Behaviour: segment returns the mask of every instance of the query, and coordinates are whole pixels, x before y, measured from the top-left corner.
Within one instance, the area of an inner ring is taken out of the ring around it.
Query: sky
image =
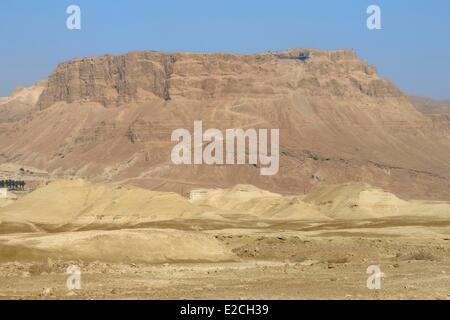
[[[379,74],[392,81],[405,93],[441,99],[450,99],[450,0],[442,0],[238,0],[12,0],[0,0],[0,96],[7,96],[16,86],[29,86],[41,79],[46,79],[59,63],[77,57],[110,54],[119,54],[139,50],[248,53],[282,50],[290,48],[315,48],[329,50],[346,48],[355,50],[360,58],[377,67]],[[66,26],[67,15],[66,10],[69,5],[78,5],[81,10],[81,30],[69,30]],[[366,25],[368,5],[377,4],[381,10],[381,30],[369,30]]]

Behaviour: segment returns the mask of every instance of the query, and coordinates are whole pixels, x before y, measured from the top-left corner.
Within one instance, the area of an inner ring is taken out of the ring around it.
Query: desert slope
[[[422,113],[433,121],[434,126],[436,130],[441,132],[443,136],[450,136],[450,100],[436,100],[423,97],[412,96],[410,99],[414,106]]]
[[[313,57],[305,62],[298,59],[304,48],[283,52],[272,52],[253,55],[135,52],[120,56],[107,56],[77,59],[60,64],[50,77],[35,106],[25,118],[4,117],[0,142],[0,163],[33,167],[48,172],[49,178],[82,177],[90,180],[122,182],[161,191],[173,191],[186,195],[190,190],[198,188],[225,188],[241,183],[250,184],[282,194],[304,194],[320,185],[361,181],[410,199],[450,199],[450,138],[435,126],[432,119],[417,111],[406,96],[391,83],[377,75],[375,68],[358,59],[352,50],[325,51],[309,50]],[[205,128],[280,128],[281,169],[275,177],[260,177],[258,168],[250,166],[175,166],[170,162],[171,132],[179,128],[192,129],[194,120],[202,120]]]

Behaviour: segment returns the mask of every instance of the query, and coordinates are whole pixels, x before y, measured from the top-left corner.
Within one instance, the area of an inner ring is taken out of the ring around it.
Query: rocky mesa
[[[134,52],[119,56],[107,56],[77,59],[60,64],[50,76],[37,100],[28,101],[29,108],[26,115],[2,117],[0,124],[0,163],[32,167],[47,172],[49,178],[80,177],[96,181],[116,181],[162,191],[175,191],[184,195],[196,188],[224,188],[241,183],[250,184],[275,192],[286,194],[305,194],[321,185],[351,182],[364,182],[407,198],[449,200],[450,193],[450,137],[436,127],[430,117],[416,110],[408,98],[390,82],[378,76],[375,68],[359,59],[352,50],[323,51],[312,49],[294,49],[283,52],[269,52],[249,55],[229,54]],[[275,177],[262,177],[254,165],[178,166],[171,163],[170,154],[173,144],[170,140],[171,132],[178,128],[192,129],[194,120],[202,120],[205,127],[223,130],[229,128],[280,128],[280,171]],[[6,104],[0,101],[0,116]]]

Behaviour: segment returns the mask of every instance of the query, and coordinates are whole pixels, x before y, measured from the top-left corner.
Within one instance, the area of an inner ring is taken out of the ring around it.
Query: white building
[[[191,202],[198,201],[207,198],[209,193],[208,190],[192,190],[189,197]]]
[[[7,198],[8,196],[8,189],[6,188],[0,188],[0,198]]]
[[[18,197],[14,194],[7,191],[9,190],[6,188],[0,188],[0,199],[15,199]]]

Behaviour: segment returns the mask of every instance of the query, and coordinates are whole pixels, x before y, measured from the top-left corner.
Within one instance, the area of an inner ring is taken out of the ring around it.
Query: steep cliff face
[[[49,174],[58,177],[69,175],[86,177],[91,179],[121,181],[157,189],[184,192],[197,187],[225,187],[240,183],[251,184],[282,193],[302,193],[322,184],[362,181],[406,197],[450,199],[450,138],[435,128],[431,119],[416,110],[405,95],[391,83],[377,75],[375,68],[358,59],[352,50],[327,51],[296,49],[283,52],[272,52],[252,55],[136,52],[121,56],[108,56],[80,59],[62,63],[49,78],[37,104],[37,110],[25,119],[1,127],[0,163],[18,163],[48,170]],[[170,140],[171,131],[180,128],[192,129],[194,120],[202,120],[205,128],[280,128],[280,172],[274,177],[262,177],[255,166],[176,166],[171,163],[170,155],[173,144]]]
[[[345,50],[330,52],[323,52],[315,50],[309,50],[312,54],[311,58],[303,62],[298,58],[303,50],[294,50],[286,52],[253,55],[207,54],[188,54],[184,53],[166,54],[154,52],[136,52],[121,56],[107,56],[74,60],[60,64],[48,80],[48,86],[40,98],[39,103],[40,108],[46,108],[61,100],[69,103],[88,101],[101,103],[106,107],[122,105],[132,102],[142,102],[154,95],[165,100],[170,100],[172,95],[196,99],[228,96],[254,96],[258,97],[276,94],[283,94],[293,90],[300,90],[304,93],[319,96],[349,96],[353,95],[386,96],[401,96],[400,92],[389,82],[377,77],[374,68],[357,59],[354,52]]]
[[[60,64],[54,73],[49,77],[48,86],[42,95],[38,103],[41,109],[46,108],[59,101],[64,101],[69,103],[87,101],[98,102],[106,106],[111,106],[125,104],[131,102],[145,100],[147,94],[152,94],[163,99],[169,99],[168,92],[169,80],[175,60],[175,56],[150,52],[148,53],[134,53],[119,57],[107,56],[99,58],[89,58],[76,60]]]

